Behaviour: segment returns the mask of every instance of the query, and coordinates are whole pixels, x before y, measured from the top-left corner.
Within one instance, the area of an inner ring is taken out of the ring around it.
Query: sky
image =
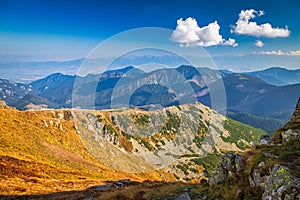
[[[88,0],[66,0],[62,1],[56,0],[0,0],[0,63],[27,61],[65,61],[87,57],[98,44],[122,32],[143,27],[158,27],[170,30],[170,34],[166,40],[190,53],[198,48],[204,49],[212,58],[219,68],[235,71],[250,71],[275,66],[279,66],[294,69],[300,68],[300,1],[296,0],[229,0],[225,1],[217,0],[154,0],[124,1],[112,0],[108,1]],[[127,45],[129,41],[121,41],[119,45]]]

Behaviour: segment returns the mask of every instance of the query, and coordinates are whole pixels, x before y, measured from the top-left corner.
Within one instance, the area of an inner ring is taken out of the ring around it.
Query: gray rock
[[[265,165],[265,161],[264,163],[263,161],[259,163],[258,166],[259,167],[261,167]]]
[[[252,173],[252,182],[253,180],[252,186],[258,186],[263,187],[264,185],[265,180],[263,179],[266,177],[262,177],[258,169],[256,168],[255,168]]]
[[[117,181],[120,182],[124,184],[128,184],[132,181],[129,179],[124,179]]]
[[[262,135],[258,144],[261,145],[271,145],[272,143],[272,141],[269,135],[263,135],[263,137]]]
[[[72,120],[73,119],[73,115],[71,111],[66,110],[65,112],[64,110],[64,119],[67,120]]]
[[[121,182],[114,182],[112,186],[118,188],[123,187],[125,185]]]
[[[112,186],[112,184],[104,184],[106,185],[95,186],[90,189],[97,191],[102,190],[106,190],[111,188]]]
[[[235,159],[235,168],[237,172],[241,171],[244,167],[244,163],[245,165],[243,157],[239,154],[236,154]]]
[[[289,140],[299,139],[300,137],[300,131],[298,130],[294,130],[290,129],[281,133],[282,141],[284,143],[291,141]]]
[[[222,181],[226,179],[226,177],[231,176],[233,176],[233,174],[242,170],[244,166],[244,161],[243,157],[239,154],[236,154],[232,152],[226,152],[222,159],[221,163],[216,172],[216,173],[209,178],[209,185],[213,185]]]
[[[297,195],[298,196],[300,197],[300,180],[299,178],[292,175],[287,167],[278,165],[274,165],[274,166],[271,170],[269,176],[266,176],[266,179],[264,188],[264,192],[262,196],[262,199],[267,200],[272,200],[291,199],[297,199]]]
[[[185,193],[180,195],[180,196],[175,199],[177,200],[191,200],[191,198],[187,192],[185,192]]]
[[[227,176],[222,169],[218,169],[215,174],[210,177],[208,181],[209,185],[214,185],[226,179]]]

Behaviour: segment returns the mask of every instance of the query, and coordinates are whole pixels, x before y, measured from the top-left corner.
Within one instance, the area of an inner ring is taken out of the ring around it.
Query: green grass
[[[217,167],[221,161],[221,158],[222,154],[214,153],[213,154],[209,154],[203,157],[200,157],[191,159],[191,161],[198,165],[203,165],[208,176],[210,176],[216,171]]]
[[[222,136],[223,141],[237,144],[237,147],[243,150],[244,150],[251,147],[250,145],[245,145],[245,144],[241,142],[237,142],[241,139],[242,139],[246,140],[249,144],[252,141],[259,141],[259,140],[262,135],[266,135],[267,133],[261,129],[254,128],[245,124],[238,122],[229,118],[228,117],[224,123],[224,128],[228,131],[230,132],[231,136],[229,137],[224,137]]]

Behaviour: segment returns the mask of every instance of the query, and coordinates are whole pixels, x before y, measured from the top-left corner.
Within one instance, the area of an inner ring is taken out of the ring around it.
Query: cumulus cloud
[[[223,44],[226,45],[231,46],[235,46],[234,47],[238,46],[238,45],[234,39],[230,38],[226,41],[225,40]]]
[[[222,35],[219,34],[220,27],[217,21],[211,23],[206,26],[200,28],[196,20],[196,19],[190,17],[185,20],[181,18],[177,21],[177,25],[176,29],[172,32],[171,39],[172,41],[180,43],[180,46],[185,47],[203,46],[205,47],[217,45],[225,45],[234,46],[234,47],[238,45],[234,39],[230,38],[227,40],[223,39]]]
[[[296,51],[291,51],[290,50],[289,55],[294,56],[300,56],[300,50],[294,50]]]
[[[300,56],[300,50],[291,51],[285,52],[281,50],[274,50],[272,51],[266,51],[258,52],[254,52],[254,54],[270,55],[288,56]]]
[[[275,27],[275,28],[269,23],[260,24],[260,25],[255,22],[251,22],[250,20],[256,18],[254,17],[265,15],[264,11],[257,11],[253,9],[248,9],[250,10],[243,10],[240,12],[238,21],[237,21],[235,26],[232,26],[231,32],[234,33],[242,35],[246,35],[258,37],[276,38],[277,37],[288,37],[290,34],[290,30],[289,32],[288,27],[282,28]]]
[[[255,46],[259,47],[263,47],[264,45],[264,43],[260,40],[256,40],[255,42]]]

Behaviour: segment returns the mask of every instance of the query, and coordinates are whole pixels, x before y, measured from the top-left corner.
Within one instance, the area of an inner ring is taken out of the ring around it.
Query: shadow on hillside
[[[32,200],[82,200],[111,199],[116,199],[120,200],[124,199],[133,199],[137,200],[148,199],[151,197],[151,199],[159,199],[163,198],[174,199],[179,196],[183,194],[188,192],[195,185],[178,182],[156,182],[146,181],[141,183],[139,182],[127,182],[122,185],[117,182],[109,182],[104,185],[95,186],[88,188],[84,190],[75,190],[62,192],[58,192],[47,194],[25,195],[0,195],[0,199],[3,200],[17,199]]]

